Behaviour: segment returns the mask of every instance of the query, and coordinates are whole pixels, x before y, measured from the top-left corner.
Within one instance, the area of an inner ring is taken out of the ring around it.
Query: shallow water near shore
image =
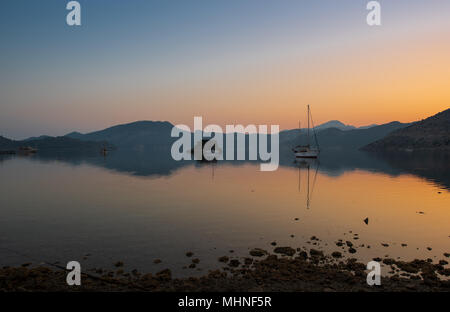
[[[257,163],[234,164],[230,162],[210,164],[189,163],[177,163],[144,156],[112,154],[105,158],[96,156],[74,158],[62,156],[8,157],[0,160],[0,266],[18,265],[28,262],[59,262],[63,265],[72,260],[80,261],[83,269],[98,268],[114,268],[114,263],[121,261],[125,262],[124,270],[138,269],[143,272],[155,272],[169,267],[176,276],[200,275],[207,271],[221,266],[217,259],[223,255],[239,258],[249,256],[249,250],[256,247],[271,251],[276,246],[324,250],[327,254],[339,250],[346,257],[355,257],[362,261],[384,256],[406,260],[431,258],[435,263],[444,258],[443,253],[450,252],[450,193],[445,173],[450,168],[438,166],[447,162],[399,162],[363,156],[340,162],[338,155],[325,154],[320,161],[294,163],[289,159],[282,160],[282,166],[275,172],[261,172]],[[182,268],[191,264],[193,258],[201,259],[195,268]],[[350,253],[346,241],[350,241],[357,253]],[[192,257],[185,256],[188,251],[195,253]],[[341,239],[345,246],[335,245]],[[154,259],[160,259],[161,263],[155,264]]]

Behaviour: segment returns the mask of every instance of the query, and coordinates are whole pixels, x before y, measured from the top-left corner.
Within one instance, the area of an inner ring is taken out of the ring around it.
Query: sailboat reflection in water
[[[320,165],[318,159],[311,159],[296,159],[295,163],[298,169],[298,192],[301,193],[301,171],[306,170],[307,181],[306,190],[306,208],[309,209],[313,194],[315,185],[316,183],[318,170]],[[312,186],[310,186],[311,175],[310,171],[314,170],[314,175],[312,178]]]

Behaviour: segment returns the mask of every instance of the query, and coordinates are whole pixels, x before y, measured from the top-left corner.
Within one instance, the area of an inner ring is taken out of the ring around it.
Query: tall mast
[[[308,123],[307,138],[307,145],[310,145],[309,134],[310,122],[309,124],[310,109],[308,104],[307,107],[307,113]]]

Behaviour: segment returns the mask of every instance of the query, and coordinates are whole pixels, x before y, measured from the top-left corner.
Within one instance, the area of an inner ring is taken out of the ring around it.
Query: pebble
[[[278,247],[274,249],[274,252],[277,253],[289,256],[293,256],[295,254],[296,250],[290,247]]]
[[[229,259],[227,256],[223,256],[218,259],[220,263],[221,262],[226,263],[230,260]]]
[[[253,249],[249,252],[251,256],[257,257],[261,257],[267,254],[267,251],[266,251],[262,249],[257,248]]]

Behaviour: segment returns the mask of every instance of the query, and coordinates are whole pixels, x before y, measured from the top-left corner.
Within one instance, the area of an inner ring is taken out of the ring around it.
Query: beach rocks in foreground
[[[287,291],[291,292],[304,291],[450,291],[450,281],[442,278],[450,276],[450,269],[444,267],[446,261],[435,264],[427,260],[416,260],[409,262],[400,261],[388,258],[376,260],[382,261],[384,265],[391,268],[393,275],[381,277],[381,286],[368,286],[366,280],[367,276],[366,265],[354,259],[343,260],[341,252],[335,252],[330,256],[324,255],[322,251],[311,249],[308,254],[303,250],[295,250],[289,247],[278,247],[280,257],[260,249],[253,249],[250,253],[259,259],[245,258],[241,261],[237,259],[230,259],[225,256],[218,260],[229,265],[220,270],[214,270],[199,278],[193,277],[174,279],[171,270],[166,269],[154,274],[141,274],[135,270],[130,273],[113,274],[107,270],[97,269],[93,271],[99,275],[82,274],[82,286],[68,286],[66,282],[66,270],[53,270],[46,267],[5,267],[0,270],[0,291],[181,291],[185,292],[198,291],[251,291],[256,289],[260,291]]]
[[[284,255],[289,256],[293,256],[296,252],[296,250],[290,247],[278,247],[274,249],[274,251],[275,253]]]

